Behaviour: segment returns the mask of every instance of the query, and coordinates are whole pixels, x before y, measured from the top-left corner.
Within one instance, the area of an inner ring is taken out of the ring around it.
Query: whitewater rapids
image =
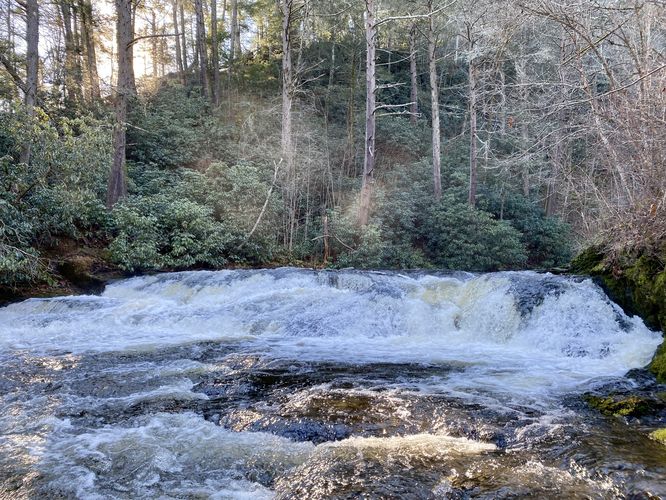
[[[610,470],[605,463],[581,465],[579,455],[592,454],[597,438],[590,438],[583,450],[564,448],[562,442],[581,440],[581,412],[566,399],[606,383],[626,384],[625,373],[646,365],[663,338],[635,317],[629,317],[588,279],[527,272],[474,275],[277,269],[273,270],[169,273],[114,282],[100,295],[30,300],[0,308],[0,497],[81,498],[349,498],[359,494],[371,497],[446,498],[460,494],[494,497],[565,492],[570,496],[612,497],[630,492],[658,493],[664,467],[635,463],[643,471],[640,481]]]

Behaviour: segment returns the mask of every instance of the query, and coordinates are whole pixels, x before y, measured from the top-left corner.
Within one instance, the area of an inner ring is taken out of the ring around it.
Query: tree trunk
[[[230,34],[231,38],[230,43],[230,67],[234,63],[237,56],[236,51],[236,32],[238,20],[238,0],[231,0],[231,11],[232,11],[230,23]],[[231,69],[230,72],[231,75]]]
[[[418,104],[418,86],[416,43],[416,32],[417,34],[416,24],[414,24],[410,30],[409,39],[409,47],[410,53],[409,57],[410,61],[410,72],[411,92],[410,99],[411,103],[410,112],[410,120],[412,125],[416,125],[419,111]]]
[[[374,171],[376,160],[375,138],[376,134],[376,118],[375,114],[376,102],[376,47],[377,27],[375,17],[375,0],[365,0],[366,67],[366,114],[364,163],[358,222],[363,226],[368,224],[374,177]]]
[[[151,9],[151,18],[150,22],[151,38],[151,51],[152,73],[153,78],[158,78],[158,45],[159,41],[158,39],[156,14],[155,9]]]
[[[360,65],[360,61],[357,62],[357,53],[353,52],[350,66],[351,66],[350,82],[346,115],[346,126],[347,130],[345,151],[343,161],[343,171],[346,176],[357,176],[356,157],[356,137],[355,139],[356,117],[355,100],[357,80],[357,65]]]
[[[79,6],[81,19],[82,35],[84,41],[86,56],[86,67],[88,78],[89,95],[92,101],[96,102],[100,100],[100,87],[99,76],[97,66],[96,50],[94,36],[93,10],[91,0],[79,0]]]
[[[202,0],[195,0],[196,26],[196,42],[199,64],[199,81],[201,88],[201,92],[204,97],[207,97],[208,91],[208,62],[205,38],[205,24]]]
[[[127,53],[127,57],[130,62],[127,67],[127,86],[131,95],[137,95],[137,91],[134,67],[134,44],[132,43],[135,31],[136,13],[136,9],[138,5],[138,1],[130,0],[130,29],[131,37],[128,43]],[[120,80],[120,73],[119,78]]]
[[[183,27],[179,27],[178,14],[178,0],[173,0],[172,9],[172,20],[174,32],[176,35],[175,53],[176,57],[176,63],[177,69],[179,73],[180,79],[182,84],[185,85],[185,69],[183,65],[182,51],[181,42],[181,35],[179,30]]]
[[[212,69],[213,76],[211,84],[211,90],[212,100],[215,105],[219,105],[220,99],[220,78],[219,55],[218,25],[217,14],[217,0],[211,0],[211,47]]]
[[[33,109],[36,104],[38,85],[39,55],[39,8],[37,0],[26,0],[26,36],[27,44],[26,67],[26,84],[25,103],[30,114],[34,113]]]
[[[477,70],[474,60],[470,60],[468,68],[469,74],[469,119],[470,145],[469,162],[470,168],[469,191],[468,202],[470,206],[474,207],[476,203],[477,179]]]
[[[14,31],[13,27],[12,6],[12,0],[6,0],[6,21],[7,43],[7,53],[13,55],[14,55]],[[12,56],[10,66],[8,67],[8,71],[15,71],[15,67],[13,62],[14,58]]]
[[[131,44],[134,37],[132,15],[132,0],[115,0],[117,18],[116,23],[117,57],[118,65],[118,80],[115,99],[115,121],[113,133],[113,144],[114,152],[113,163],[108,181],[107,198],[107,207],[111,208],[122,198],[126,196],[127,192],[126,167],[126,126],[128,106],[128,101],[133,94],[131,66],[133,62]]]
[[[25,4],[26,8],[26,41],[27,45],[26,60],[26,66],[25,103],[28,115],[32,118],[35,113],[34,109],[37,99],[39,63],[39,8],[37,0],[26,0]],[[20,162],[30,164],[31,149],[29,141],[26,141],[20,155]]]
[[[293,12],[293,0],[279,0],[282,17],[282,109],[281,154],[286,166],[286,193],[285,200],[287,204],[287,227],[286,241],[289,251],[292,252],[296,220],[296,189],[294,157],[292,131],[292,111],[294,88],[294,80],[292,58],[291,24]]]
[[[436,201],[440,200],[442,195],[441,178],[441,144],[439,104],[439,87],[436,56],[436,42],[435,37],[432,1],[429,1],[429,8],[430,15],[428,19],[428,52],[429,74],[431,93],[431,110],[433,169],[434,194]]]
[[[187,53],[186,32],[186,27],[184,11],[183,0],[177,0],[179,4],[180,22],[180,28],[182,48],[183,75],[184,82],[186,82],[186,76],[188,69],[188,57]]]
[[[81,104],[81,91],[80,68],[78,61],[78,57],[75,30],[74,15],[70,4],[70,0],[60,0],[59,3],[63,23],[65,47],[65,105],[69,110]]]

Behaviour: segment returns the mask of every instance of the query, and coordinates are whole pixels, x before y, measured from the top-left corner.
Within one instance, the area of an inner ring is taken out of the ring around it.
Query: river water
[[[666,494],[666,449],[617,418],[600,416],[582,401],[582,393],[638,387],[641,379],[624,377],[629,370],[646,366],[662,338],[636,318],[629,318],[589,280],[528,272],[475,275],[278,269],[255,271],[186,272],[134,278],[110,284],[102,295],[29,300],[0,309],[0,499],[8,498],[217,498],[647,498]]]

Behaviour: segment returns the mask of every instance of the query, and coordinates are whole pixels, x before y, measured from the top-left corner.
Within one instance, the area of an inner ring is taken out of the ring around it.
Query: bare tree
[[[437,53],[436,55],[437,44],[436,35],[434,27],[434,17],[433,0],[428,0],[428,53],[429,75],[431,94],[431,114],[432,136],[433,176],[434,195],[436,200],[439,201],[442,195],[441,176],[441,138],[440,123],[439,100],[439,86],[437,66]]]
[[[291,34],[293,17],[295,13],[295,0],[278,0],[278,4],[282,17],[282,29],[281,33],[282,41],[282,106],[281,153],[282,159],[286,166],[286,189],[285,198],[287,206],[287,230],[285,234],[287,246],[290,252],[293,247],[293,243],[296,221],[296,189],[292,124],[292,110],[295,87],[292,58],[292,39]]]
[[[376,94],[377,90],[376,75],[376,48],[377,36],[376,9],[375,0],[365,0],[365,27],[366,49],[366,97],[364,162],[358,220],[360,225],[364,226],[368,224],[374,179],[374,172],[376,160]]]
[[[82,100],[81,91],[81,85],[82,83],[79,50],[76,39],[76,11],[73,7],[71,0],[59,0],[60,13],[62,17],[62,24],[64,33],[65,47],[65,98],[66,106],[71,108],[80,105]]]
[[[236,61],[236,59],[240,57],[240,38],[238,26],[238,0],[231,0],[231,7],[230,32],[231,37],[230,44],[230,52],[229,56],[230,66],[229,75],[232,76],[232,69],[231,69]]]
[[[416,43],[417,27],[416,23],[411,26],[409,37],[409,49],[410,71],[410,97],[411,103],[410,116],[410,120],[413,125],[416,125],[419,112],[418,101],[418,84],[417,61]]]
[[[97,65],[96,47],[94,33],[94,15],[91,0],[79,0],[79,7],[81,22],[81,28],[86,57],[86,68],[88,83],[89,94],[92,101],[96,102],[100,100],[100,84]]]
[[[189,67],[188,62],[186,28],[183,0],[177,0],[179,5],[180,23],[180,37],[182,48],[183,74],[183,81],[187,80],[186,79],[186,73]]]
[[[175,44],[176,66],[183,86],[186,82],[185,73],[185,68],[183,60],[181,41],[182,36],[180,32],[184,27],[179,26],[178,15],[179,0],[172,0],[172,21],[174,32],[176,36]]]

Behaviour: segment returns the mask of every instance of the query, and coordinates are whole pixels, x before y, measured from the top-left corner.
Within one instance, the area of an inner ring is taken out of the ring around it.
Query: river
[[[640,377],[624,377],[628,371],[648,364],[662,337],[646,328],[640,319],[627,317],[594,283],[582,278],[523,272],[481,274],[319,271],[289,269],[170,273],[110,283],[102,295],[29,300],[0,308],[0,498],[134,499],[139,498],[300,498],[642,498],[666,494],[666,449],[616,418],[602,416],[585,405],[582,394],[640,386]]]

